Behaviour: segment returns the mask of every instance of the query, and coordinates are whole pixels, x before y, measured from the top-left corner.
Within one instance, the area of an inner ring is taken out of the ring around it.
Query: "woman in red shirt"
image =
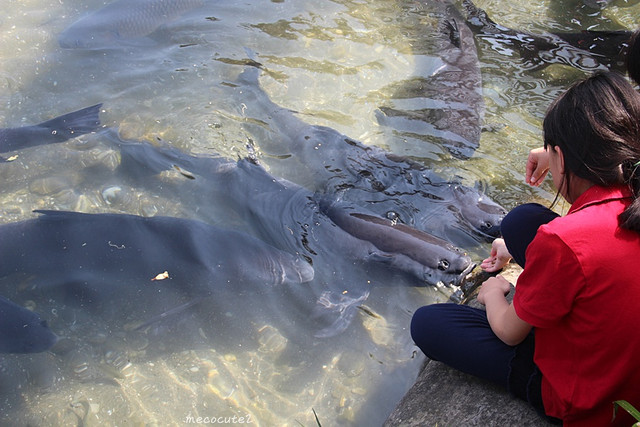
[[[506,216],[501,226],[503,239],[494,240],[490,257],[481,264],[486,271],[498,271],[512,258],[524,268],[517,281],[513,304],[505,299],[511,285],[499,275],[483,283],[477,299],[486,306],[486,312],[466,306],[439,304],[423,307],[413,315],[411,330],[413,339],[426,355],[461,370],[503,385],[513,394],[528,401],[549,421],[573,425],[604,426],[612,423],[614,400],[625,400],[640,408],[640,278],[636,263],[640,250],[640,96],[622,75],[603,72],[572,86],[551,105],[544,120],[544,149],[532,150],[527,163],[527,183],[539,185],[549,170],[559,194],[571,204],[568,214],[561,217],[542,205],[528,204],[517,207]],[[633,420],[621,409],[613,424],[630,425]]]

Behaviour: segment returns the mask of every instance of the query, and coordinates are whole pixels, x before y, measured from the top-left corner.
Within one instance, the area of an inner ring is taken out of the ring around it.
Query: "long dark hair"
[[[632,35],[630,39],[626,59],[626,65],[629,76],[638,84],[640,85],[640,29],[637,29]]]
[[[573,85],[550,105],[543,123],[544,139],[545,148],[558,146],[563,152],[565,164],[565,188],[570,191],[570,179],[572,175],[585,179],[597,185],[608,186],[627,183],[631,190],[634,201],[619,217],[622,227],[640,232],[640,97],[624,76],[615,72],[605,72],[596,74]]]

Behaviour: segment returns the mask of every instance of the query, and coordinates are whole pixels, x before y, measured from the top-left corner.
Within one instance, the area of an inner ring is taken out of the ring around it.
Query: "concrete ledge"
[[[439,362],[428,360],[416,382],[399,403],[384,424],[385,427],[436,426],[447,426],[451,425],[462,426],[552,426],[542,419],[528,403],[513,397],[506,391],[491,383],[450,368]]]
[[[384,427],[441,426],[534,426],[550,426],[553,425],[542,419],[528,403],[511,396],[507,391],[494,384],[463,373],[438,362],[427,360],[413,387],[405,395],[384,423]],[[475,299],[478,285],[488,277],[482,273],[477,275],[464,291],[464,302],[472,306],[482,307]],[[501,273],[510,282],[514,284],[521,270],[512,264]]]

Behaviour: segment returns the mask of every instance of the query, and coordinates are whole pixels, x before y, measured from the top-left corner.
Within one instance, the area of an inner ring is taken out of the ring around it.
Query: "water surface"
[[[130,138],[167,142],[191,154],[220,155],[233,159],[247,155],[247,142],[252,139],[262,163],[275,175],[283,174],[279,160],[287,154],[265,149],[242,126],[242,108],[228,90],[250,53],[267,69],[260,82],[276,103],[299,112],[306,122],[332,127],[353,138],[412,158],[470,186],[481,181],[492,198],[508,208],[527,201],[550,202],[555,193],[548,183],[534,190],[523,183],[527,151],[541,144],[539,127],[548,103],[584,72],[559,65],[532,72],[522,70],[517,53],[497,52],[488,43],[478,42],[485,105],[485,121],[493,131],[483,133],[478,150],[469,160],[456,159],[438,144],[403,137],[378,125],[375,110],[392,96],[391,89],[416,76],[428,76],[438,64],[438,56],[415,51],[415,39],[430,37],[438,23],[430,8],[417,1],[280,0],[211,1],[166,24],[145,38],[103,49],[61,49],[56,37],[72,23],[106,4],[100,0],[31,0],[5,2],[0,25],[0,126],[30,125],[102,101],[102,121]],[[66,312],[60,307],[43,305],[30,307],[46,316],[63,341],[52,353],[0,357],[0,422],[7,425],[135,424],[180,426],[192,417],[243,417],[258,425],[315,425],[314,410],[323,425],[380,425],[412,383],[423,360],[410,338],[408,328],[412,312],[421,305],[447,300],[446,295],[432,288],[416,287],[407,278],[397,277],[393,286],[375,286],[351,325],[342,335],[325,339],[314,338],[293,300],[267,301],[265,312],[278,315],[260,315],[260,298],[227,296],[210,307],[222,313],[217,329],[193,312],[184,313],[186,320],[145,331],[113,331],[113,325],[86,312]],[[0,165],[0,221],[4,223],[32,217],[33,209],[59,209],[200,218],[230,228],[239,224],[212,201],[202,200],[194,206],[170,188],[176,177],[165,175],[167,191],[154,191],[134,185],[116,173],[120,155],[95,134],[57,145],[22,151],[14,161]],[[586,10],[579,2],[476,1],[500,24],[533,32],[634,28],[639,6],[614,3],[602,11]],[[487,242],[465,248],[479,260],[490,250]],[[303,172],[290,172],[288,178],[308,186]]]

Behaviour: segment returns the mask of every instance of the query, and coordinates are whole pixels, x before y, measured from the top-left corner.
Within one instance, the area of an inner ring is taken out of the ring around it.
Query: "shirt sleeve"
[[[536,236],[527,249],[525,268],[517,280],[513,304],[518,317],[535,327],[551,327],[561,321],[570,311],[575,300],[585,283],[583,271],[579,261],[575,254],[559,236],[549,231],[543,226],[538,231]]]

